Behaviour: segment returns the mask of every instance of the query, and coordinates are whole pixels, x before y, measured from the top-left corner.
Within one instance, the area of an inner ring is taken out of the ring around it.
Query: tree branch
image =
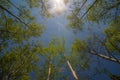
[[[24,13],[20,8],[15,5],[9,0],[7,0],[11,5],[21,12]]]
[[[15,15],[7,9],[1,5],[0,4],[0,8],[4,10],[12,16],[14,17],[26,26],[29,27],[29,25],[22,20],[17,16]]]
[[[88,9],[82,16],[80,19],[82,19],[90,10],[96,3],[98,0],[95,0],[94,2]]]
[[[77,15],[81,10],[83,6],[84,6],[87,1],[88,0],[85,0],[79,9]]]

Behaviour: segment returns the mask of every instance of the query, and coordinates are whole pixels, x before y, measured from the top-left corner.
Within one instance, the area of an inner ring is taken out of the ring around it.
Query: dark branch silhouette
[[[86,4],[87,0],[85,0],[79,9],[77,15],[79,13],[85,4]]]
[[[96,3],[98,0],[95,0],[94,2],[88,9],[82,16],[80,19],[82,19],[90,10]]]
[[[17,16],[15,15],[10,11],[1,5],[0,4],[0,8],[4,10],[12,16],[14,17],[26,26],[29,27],[29,25],[22,20]]]

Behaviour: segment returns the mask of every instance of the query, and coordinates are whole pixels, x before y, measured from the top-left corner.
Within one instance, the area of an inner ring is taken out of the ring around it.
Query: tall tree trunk
[[[52,65],[52,57],[50,55],[50,60],[49,64],[48,73],[47,80],[50,80],[51,69]]]
[[[104,59],[115,62],[120,64],[120,60],[119,60],[115,58],[110,57],[102,54],[98,54],[98,53],[94,51],[90,51],[91,54],[96,55]]]
[[[67,63],[75,79],[76,80],[78,80],[78,78],[74,70],[69,61],[68,59],[67,62]]]
[[[79,80],[78,79],[77,75],[75,71],[70,63],[70,61],[66,58],[64,54],[63,55],[63,56],[65,59],[73,75],[75,79],[75,80]]]
[[[48,74],[47,80],[50,80],[51,69],[51,65],[49,65]]]

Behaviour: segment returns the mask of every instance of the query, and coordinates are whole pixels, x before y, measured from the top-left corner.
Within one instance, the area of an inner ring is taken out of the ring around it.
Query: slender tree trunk
[[[67,62],[67,63],[75,79],[76,80],[78,80],[78,78],[74,70],[69,61],[68,59]]]
[[[98,53],[94,51],[90,51],[91,54],[96,55],[104,59],[115,62],[120,64],[120,60],[119,60],[115,58],[110,57],[102,54],[98,54]]]
[[[63,55],[63,56],[65,59],[73,75],[75,79],[75,80],[79,80],[78,79],[77,75],[75,71],[70,63],[70,61],[66,58],[64,54]]]
[[[51,65],[49,65],[48,75],[47,80],[50,80],[51,69]]]
[[[51,69],[52,65],[52,58],[50,56],[49,68],[48,69],[48,73],[47,80],[50,80]]]

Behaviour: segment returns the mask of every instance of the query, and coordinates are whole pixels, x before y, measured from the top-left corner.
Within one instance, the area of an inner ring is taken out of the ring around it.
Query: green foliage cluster
[[[103,11],[104,11],[106,6],[108,5],[105,4],[105,0],[99,0],[90,11],[88,15],[87,15],[89,20],[92,21],[98,22],[103,16]]]
[[[69,22],[68,26],[74,30],[74,29],[77,30],[82,30],[82,25],[83,23],[81,19],[74,13],[70,14],[72,15],[67,16],[67,18],[69,21]],[[78,12],[76,10],[73,12]]]
[[[120,19],[119,17],[118,22],[114,21],[110,24],[110,28],[109,26],[105,31],[105,33],[107,37],[106,43],[105,43],[109,50],[113,51],[117,51],[117,53],[120,53],[120,26],[119,28],[120,24]]]
[[[119,10],[116,9],[119,7],[119,1],[117,0],[113,1],[99,0],[98,0],[96,4],[94,4],[94,5],[89,12],[87,16],[88,20],[95,22],[99,22],[103,20],[107,22],[107,20],[110,20],[114,18],[115,15],[115,17],[119,15],[115,13],[118,12],[119,14]]]
[[[8,79],[8,80],[10,79],[15,80],[13,79],[18,79],[23,80],[23,78],[27,78],[28,80],[29,76],[29,73],[34,70],[35,70],[35,69],[37,65],[37,63],[39,60],[38,54],[33,50],[36,48],[32,47],[34,48],[30,48],[30,45],[24,45],[26,46],[18,47],[14,48],[12,51],[4,53],[4,54],[0,59],[0,65],[1,63],[0,67],[1,71],[0,74],[1,74],[0,78],[2,79],[6,79],[4,80]]]
[[[73,44],[75,45],[72,45],[72,50],[76,52],[82,52],[86,51],[87,47],[87,46],[86,42],[79,39],[76,39]]]

